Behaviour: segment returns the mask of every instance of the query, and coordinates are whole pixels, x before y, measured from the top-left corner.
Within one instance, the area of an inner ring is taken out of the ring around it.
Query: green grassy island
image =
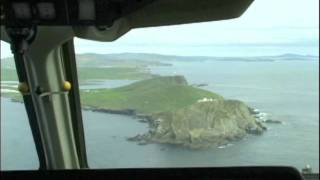
[[[145,118],[150,125],[150,129],[147,133],[130,138],[127,140],[137,141],[141,144],[154,143],[165,143],[181,145],[193,148],[205,148],[214,145],[220,145],[243,137],[247,134],[262,134],[265,129],[262,124],[258,122],[250,111],[250,108],[240,101],[234,100],[227,100],[217,94],[198,88],[189,85],[183,76],[168,76],[166,77],[157,77],[150,79],[144,80],[122,87],[110,89],[97,89],[89,91],[81,91],[81,97],[83,106],[94,111],[130,115]]]

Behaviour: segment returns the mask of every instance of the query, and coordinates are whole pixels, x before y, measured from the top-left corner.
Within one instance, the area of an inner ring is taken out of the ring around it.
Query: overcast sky
[[[110,53],[133,52],[185,55],[187,56],[196,55],[213,56],[272,55],[286,53],[293,53],[317,55],[319,51],[319,0],[255,0],[246,12],[239,18],[230,20],[182,25],[140,29],[133,30],[122,37],[115,42],[104,43],[77,39],[75,40],[76,50],[77,53],[84,53],[88,52],[95,53]],[[8,46],[1,42],[2,56],[8,56]]]

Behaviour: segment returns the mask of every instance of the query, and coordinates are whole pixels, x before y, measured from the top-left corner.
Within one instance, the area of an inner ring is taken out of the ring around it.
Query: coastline
[[[103,113],[120,115],[129,116],[138,121],[142,123],[147,123],[148,127],[145,132],[142,132],[132,137],[128,137],[126,140],[135,142],[139,145],[146,145],[152,143],[175,144],[179,144],[192,149],[198,149],[207,148],[213,145],[218,147],[236,141],[240,140],[248,134],[257,135],[262,135],[263,131],[267,131],[267,127],[263,125],[267,122],[265,121],[259,121],[258,115],[262,113],[257,109],[248,106],[248,111],[250,116],[252,116],[255,120],[256,128],[245,128],[244,132],[237,134],[222,136],[221,139],[216,137],[211,141],[204,141],[200,140],[199,142],[194,143],[193,140],[175,140],[164,136],[164,137],[159,136],[162,132],[158,130],[163,128],[159,126],[159,117],[156,115],[150,115],[138,113],[133,109],[110,109],[88,106],[82,106],[82,110],[87,111]],[[12,102],[22,103],[22,101],[12,97],[7,99],[11,99]],[[193,131],[190,131],[190,132],[192,136]]]

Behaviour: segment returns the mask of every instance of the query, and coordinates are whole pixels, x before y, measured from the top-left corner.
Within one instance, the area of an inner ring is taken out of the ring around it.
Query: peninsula
[[[224,144],[230,141],[241,139],[248,134],[261,135],[266,128],[259,122],[258,122],[248,106],[242,102],[237,100],[228,100],[217,94],[189,85],[183,76],[162,76],[136,82],[126,86],[110,89],[97,89],[90,91],[82,91],[81,95],[83,106],[94,111],[130,115],[145,119],[149,124],[150,128],[148,132],[127,139],[129,140],[136,141],[140,144],[157,143],[175,144],[193,148],[204,148]]]

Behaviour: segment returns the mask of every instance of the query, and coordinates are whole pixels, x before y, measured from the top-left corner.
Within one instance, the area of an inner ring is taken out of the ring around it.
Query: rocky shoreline
[[[281,124],[283,124],[283,122],[279,120],[270,119],[268,118],[266,113],[262,112],[260,112],[260,110],[253,108],[249,107],[249,110],[252,115],[256,117],[254,118],[258,119],[256,120],[263,123]]]
[[[137,110],[131,109],[113,109],[97,108],[85,106],[81,108],[86,111],[98,112],[112,114],[122,115],[129,116],[133,117],[137,119],[140,119],[140,122],[147,122],[151,121],[152,117],[153,116],[148,115],[140,114],[135,111]]]
[[[130,116],[134,116],[136,115],[136,111],[133,109],[124,109],[120,110],[122,109],[116,110],[118,109],[112,109],[98,108],[90,107],[86,106],[81,109],[94,112],[99,112],[113,114],[125,115]]]
[[[127,138],[128,141],[133,141],[140,145],[145,145],[151,143],[175,144],[185,146],[192,149],[205,148],[212,146],[220,146],[230,142],[240,140],[248,134],[256,135],[260,135],[268,129],[262,123],[277,123],[277,121],[268,120],[264,121],[259,120],[258,116],[261,116],[261,112],[256,109],[248,107],[239,101],[231,100],[223,100],[224,102],[219,102],[213,101],[202,103],[197,103],[193,106],[200,106],[206,108],[208,107],[222,110],[225,102],[229,105],[225,107],[230,111],[228,115],[223,111],[219,112],[218,116],[225,116],[226,119],[220,122],[219,118],[210,122],[203,123],[203,119],[193,120],[191,122],[189,118],[182,120],[191,123],[195,121],[195,124],[186,126],[184,122],[175,122],[178,120],[173,120],[176,113],[162,113],[150,115],[139,114],[133,109],[127,109],[119,110],[98,108],[88,107],[84,107],[85,110],[89,110],[95,112],[109,113],[130,116],[139,119],[139,122],[148,123],[150,129],[145,133],[136,135],[136,136]],[[192,112],[194,109],[188,109],[183,113],[182,119],[185,117],[193,116],[193,114],[188,115],[188,111]],[[239,123],[236,119],[231,120],[234,115],[241,119]],[[199,111],[195,117],[200,116],[205,111]],[[229,125],[230,129],[225,129],[223,133],[221,129],[225,128]],[[210,113],[213,109],[207,112],[207,118]],[[211,127],[212,122],[217,125]]]

